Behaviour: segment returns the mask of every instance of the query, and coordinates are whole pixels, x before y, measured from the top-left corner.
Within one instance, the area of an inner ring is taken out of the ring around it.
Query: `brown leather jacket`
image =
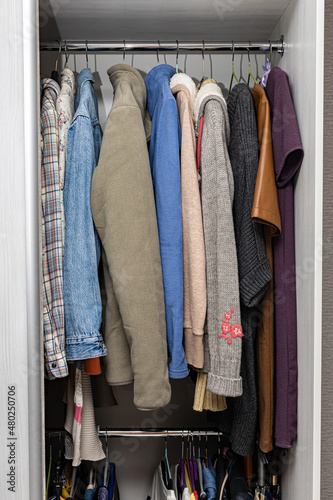
[[[258,83],[254,88],[252,95],[256,111],[260,152],[259,163],[251,218],[255,221],[265,225],[265,244],[266,254],[269,261],[272,275],[273,269],[272,236],[279,236],[281,232],[281,223],[274,167],[271,133],[270,106],[264,90]],[[262,325],[258,328],[257,339],[258,398],[259,406],[259,446],[262,451],[267,453],[273,449],[274,386],[274,287],[272,278],[270,282],[263,301],[262,314]]]
[[[264,90],[259,84],[255,84],[252,95],[257,115],[258,134],[260,150],[260,156],[251,217],[253,220],[270,227],[270,232],[271,236],[278,236],[281,232],[281,223],[273,159],[270,112],[269,103]]]

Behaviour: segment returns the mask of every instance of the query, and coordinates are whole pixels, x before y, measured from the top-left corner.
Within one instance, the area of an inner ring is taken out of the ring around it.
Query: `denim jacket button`
[[[103,346],[103,344],[102,340],[99,344],[99,346],[102,350]]]
[[[52,368],[56,368],[57,365],[54,361],[52,364]]]

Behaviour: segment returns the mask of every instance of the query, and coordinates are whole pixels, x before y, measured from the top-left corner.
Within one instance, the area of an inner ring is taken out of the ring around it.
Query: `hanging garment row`
[[[221,445],[220,438],[213,446],[213,452],[208,452],[207,443],[207,433],[205,449],[202,445],[199,432],[199,441],[195,444],[192,431],[185,447],[185,440],[183,434],[181,448],[181,457],[176,465],[170,465],[168,450],[169,433],[165,438],[165,449],[164,454],[154,473],[151,487],[147,500],[188,500],[192,499],[225,500],[239,500],[252,498],[276,500],[280,498],[280,487],[278,483],[278,477],[270,472],[262,463],[259,456],[255,459],[251,457],[240,457],[232,452],[229,447]],[[116,465],[109,461],[109,447],[107,439],[105,445],[106,460],[99,463],[83,463],[79,468],[73,467],[67,456],[68,449],[63,452],[60,432],[59,439],[52,440],[58,436],[53,433],[47,435],[48,443],[48,460],[46,498],[52,500],[56,500],[64,498],[87,499],[115,499],[119,498],[116,475]],[[141,431],[137,435],[144,437],[156,437],[159,433]],[[119,436],[123,436],[127,432],[120,432]],[[114,430],[111,436],[118,436]],[[129,434],[134,436],[134,430]],[[174,435],[171,430],[170,436]]]
[[[51,442],[49,449],[49,457],[47,473],[46,496],[46,500],[65,500],[63,499],[76,500],[82,499],[89,500],[119,500],[119,492],[117,483],[115,463],[110,462],[106,462],[102,464],[91,464],[85,463],[77,467],[73,467],[71,463],[66,457],[62,455],[62,451],[59,447],[58,457],[58,461],[54,461],[52,444]]]
[[[124,64],[118,64],[107,70],[115,95],[102,140],[93,76],[89,68],[82,70],[76,81],[72,71],[66,67],[61,74],[61,88],[53,79],[43,78],[41,114],[43,267],[43,309],[46,376],[51,379],[68,376],[68,363],[75,362],[71,400],[70,432],[81,423],[76,396],[82,399],[81,383],[91,384],[89,376],[102,373],[110,387],[134,382],[134,404],[140,409],[154,409],[167,405],[171,397],[169,378],[187,378],[190,369],[196,380],[195,409],[217,411],[221,430],[229,435],[233,451],[244,456],[253,454],[258,431],[261,451],[268,452],[275,446],[290,448],[297,436],[297,339],[293,202],[293,179],[302,162],[303,151],[287,75],[279,67],[267,68],[261,85],[255,84],[252,93],[244,82],[232,87],[227,103],[219,86],[213,79],[203,79],[197,88],[190,76],[176,72],[171,65],[161,64],[151,70],[144,81],[139,71]]]

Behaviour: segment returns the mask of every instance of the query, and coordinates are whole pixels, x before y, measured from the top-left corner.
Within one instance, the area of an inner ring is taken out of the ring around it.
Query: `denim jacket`
[[[75,103],[76,112],[68,132],[68,143],[64,195],[64,200],[66,223],[64,259],[64,303],[66,338],[66,352],[67,360],[79,360],[97,357],[106,355],[106,350],[100,330],[102,318],[102,306],[98,275],[98,268],[100,257],[100,241],[93,222],[90,203],[91,181],[93,173],[98,161],[102,138],[102,132],[99,124],[98,115],[97,98],[93,88],[94,80],[90,69],[86,68],[78,74],[78,90]]]

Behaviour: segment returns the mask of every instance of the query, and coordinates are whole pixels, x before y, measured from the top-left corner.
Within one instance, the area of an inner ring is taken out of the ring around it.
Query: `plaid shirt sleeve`
[[[43,318],[45,365],[45,375],[50,379],[65,377],[68,373],[65,349],[64,313],[63,300],[63,258],[60,191],[58,156],[58,138],[57,117],[54,100],[56,93],[52,87],[47,86],[44,90],[41,117],[41,131],[43,139],[42,164],[41,168],[42,200],[42,252],[43,280]]]

